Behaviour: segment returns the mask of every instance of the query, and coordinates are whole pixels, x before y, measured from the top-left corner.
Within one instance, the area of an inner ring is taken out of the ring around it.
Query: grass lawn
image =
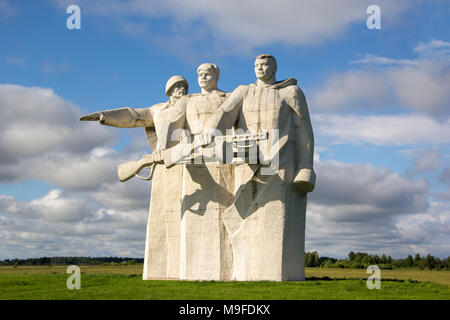
[[[450,288],[449,284],[450,272],[438,271],[392,270],[381,271],[381,290],[369,290],[366,285],[366,280],[369,275],[364,270],[344,269],[329,269],[307,268],[306,275],[309,281],[301,282],[197,282],[181,281],[163,281],[157,280],[145,281],[141,280],[142,264],[131,266],[81,266],[81,290],[67,290],[66,281],[69,276],[65,271],[67,267],[63,266],[46,267],[48,266],[30,267],[20,266],[16,269],[12,267],[0,267],[0,299],[198,299],[202,300],[215,299],[235,300],[244,299],[252,300],[257,299],[273,300],[296,299],[439,299],[450,300]]]

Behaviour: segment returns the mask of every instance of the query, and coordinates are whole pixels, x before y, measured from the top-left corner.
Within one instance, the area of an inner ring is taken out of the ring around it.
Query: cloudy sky
[[[417,253],[446,257],[450,255],[450,32],[450,7],[447,1],[371,0],[282,0],[276,1],[232,0],[225,1],[195,0],[154,1],[150,0],[44,0],[40,1],[0,0],[0,259],[48,256],[143,256],[151,184],[135,179],[122,184],[117,181],[116,166],[122,162],[137,159],[150,152],[142,129],[119,129],[78,121],[80,115],[99,110],[126,106],[143,107],[165,101],[164,88],[166,80],[174,74],[184,75],[190,84],[190,92],[199,92],[195,69],[202,62],[214,62],[221,67],[220,89],[231,92],[237,85],[255,82],[253,64],[256,54],[271,53],[278,59],[278,80],[294,76],[306,95],[315,132],[317,187],[309,197],[305,246],[308,251],[318,250],[320,255],[343,257],[351,250],[403,257]],[[75,3],[81,7],[81,30],[68,30],[66,7]],[[381,30],[368,30],[366,7],[376,3],[381,9]]]

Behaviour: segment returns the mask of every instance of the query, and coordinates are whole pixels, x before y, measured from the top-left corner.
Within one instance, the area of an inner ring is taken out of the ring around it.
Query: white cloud
[[[351,250],[389,253],[395,256],[409,254],[420,248],[435,255],[446,255],[446,247],[432,248],[430,244],[446,236],[445,226],[448,222],[448,216],[446,212],[428,202],[428,185],[422,180],[407,179],[387,169],[376,168],[368,164],[351,165],[329,161],[321,162],[315,167],[318,177],[316,190],[309,197],[307,224],[307,250],[318,249],[321,255],[327,254],[333,256],[345,255]],[[103,184],[95,191],[65,192],[59,189],[51,191],[42,198],[29,201],[19,201],[12,197],[0,196],[0,241],[5,245],[2,254],[7,258],[56,255],[85,255],[98,256],[113,255],[142,257],[144,249],[145,231],[148,215],[149,183],[133,179],[126,183]],[[419,239],[412,237],[406,230],[419,230],[424,218],[433,221],[435,225],[421,231]],[[408,227],[401,222],[404,217],[408,217]]]
[[[450,166],[447,165],[447,167],[445,167],[439,175],[438,180],[439,178],[439,181],[449,186],[450,186]],[[449,196],[450,194],[450,189],[449,191]],[[450,200],[450,197],[449,198]]]
[[[438,182],[445,183],[448,171],[440,170],[444,164],[442,147],[450,143],[450,90],[450,57],[447,42],[434,40],[427,43],[421,43],[414,51],[419,55],[416,60],[400,59],[366,55],[363,59],[350,63],[356,67],[347,71],[331,74],[323,87],[313,92],[309,104],[317,141],[328,149],[337,144],[355,144],[368,143],[377,146],[407,146],[413,159],[413,167],[406,171],[406,176],[402,177],[388,169],[376,168],[367,164],[352,165],[322,160],[316,164],[317,180],[316,190],[311,194],[307,219],[307,250],[319,250],[321,255],[344,256],[351,250],[363,251],[380,254],[385,253],[395,256],[405,256],[412,253],[429,253],[443,257],[449,256],[449,191],[429,192],[430,182],[423,179],[413,179],[417,174],[436,173]],[[430,198],[439,199],[443,202],[429,202]],[[405,113],[405,109],[413,110],[415,113]],[[353,114],[349,111],[359,111],[359,115]],[[389,114],[379,115],[386,110]]]
[[[415,51],[421,53],[416,60],[398,59],[368,55],[363,59],[351,62],[354,66],[356,64],[368,66],[361,69],[352,69],[339,73],[332,73],[323,87],[315,89],[312,93],[312,98],[310,104],[314,109],[323,110],[345,110],[374,111],[399,107],[431,114],[438,117],[449,117],[450,93],[450,50],[444,51],[439,49],[443,47],[447,48],[449,44],[441,41],[433,41],[420,44]]]
[[[448,202],[431,202],[429,210],[424,214],[410,215],[400,217],[396,224],[397,228],[405,241],[406,245],[404,249],[405,255],[413,250],[418,253],[423,254],[434,252],[444,257],[448,256],[450,252],[450,207]]]
[[[111,149],[106,149],[109,151],[100,155],[96,152],[100,149],[96,148],[89,153],[79,154],[72,154],[61,152],[50,152],[44,157],[39,157],[23,159],[19,162],[23,168],[20,172],[22,179],[41,179],[63,188],[81,190],[90,190],[98,188],[103,183],[111,183],[117,181],[117,165],[126,160],[124,156]]]
[[[0,195],[0,240],[3,258],[47,256],[52,255],[80,255],[103,256],[107,255],[142,256],[144,251],[145,231],[148,215],[149,183],[134,179],[125,183],[117,182],[116,167],[119,163],[139,156],[136,151],[142,145],[130,148],[130,153],[114,151],[111,147],[115,140],[114,129],[108,129],[95,123],[82,123],[78,121],[80,112],[76,106],[59,97],[52,90],[0,84],[0,106],[2,110],[0,141],[1,150],[0,177],[12,180],[43,179],[57,187],[41,198],[25,201]],[[383,251],[392,255],[409,253],[413,250],[425,250],[436,255],[446,255],[448,247],[432,248],[437,240],[445,240],[448,223],[445,205],[435,206],[428,203],[429,185],[423,180],[407,179],[388,169],[380,169],[368,164],[350,165],[322,160],[317,162],[317,188],[310,196],[307,223],[307,249],[319,248],[319,253],[333,255],[347,254],[349,250],[372,251]],[[439,122],[429,117],[421,115],[359,117],[341,114],[314,116],[316,133],[339,142],[368,142],[378,144],[448,143],[450,122]],[[423,219],[427,218],[427,226],[416,239],[408,236],[408,230],[419,230]],[[415,217],[409,226],[400,228],[399,223],[406,216]],[[23,128],[32,134],[20,135]]]
[[[317,180],[317,188],[310,196],[313,206],[327,207],[334,212],[329,218],[335,221],[345,221],[349,219],[353,221],[367,221],[383,219],[402,214],[423,212],[427,207],[428,184],[423,180],[409,180],[386,168],[377,168],[369,164],[347,164],[334,161],[327,161],[316,164]]]
[[[366,8],[373,3],[368,0],[342,0],[338,2],[331,0],[316,1],[300,0],[282,0],[275,2],[264,2],[252,0],[234,0],[222,2],[203,0],[177,0],[165,2],[149,0],[134,0],[122,1],[112,0],[95,2],[82,0],[55,0],[54,3],[64,8],[73,3],[79,4],[84,12],[88,14],[97,15],[117,21],[121,21],[121,25],[128,23],[132,17],[142,17],[148,19],[170,18],[176,26],[168,27],[165,37],[174,41],[187,34],[194,34],[203,33],[201,39],[196,39],[194,47],[204,39],[208,39],[208,47],[213,48],[219,46],[227,51],[234,50],[240,52],[249,50],[255,47],[275,42],[290,44],[316,44],[343,34],[350,25],[358,23],[364,28],[367,17]],[[389,23],[410,5],[409,1],[399,0],[394,2],[390,1],[380,0],[376,3],[383,8],[383,21]],[[134,35],[137,29],[139,36],[143,36],[142,28],[133,23],[131,28]],[[147,30],[146,35],[152,35],[151,30]]]
[[[0,125],[3,129],[0,133],[0,147],[2,151],[0,162],[5,162],[9,159],[16,161],[17,157],[38,155],[44,152],[58,149],[68,152],[88,152],[97,146],[110,145],[117,138],[112,131],[104,127],[82,124],[78,119],[81,112],[75,105],[62,99],[51,90],[38,87],[26,87],[9,84],[0,84],[0,107],[2,114]]]
[[[450,188],[447,188],[447,189],[443,191],[439,191],[433,194],[434,197],[439,200],[448,202],[449,200],[450,202]],[[447,184],[449,184],[450,180],[447,180]]]
[[[429,42],[425,43],[421,43],[413,50],[423,56],[427,57],[430,56],[436,57],[437,56],[442,56],[444,57],[449,55],[450,53],[450,42],[446,42],[441,40],[432,40]]]
[[[364,110],[369,110],[374,107],[378,108],[387,103],[389,95],[386,94],[389,90],[386,84],[379,75],[371,73],[367,71],[355,70],[351,70],[341,73],[334,73],[329,76],[324,87],[312,91],[311,95],[311,99],[308,103],[311,111],[320,110],[318,111],[328,110],[333,111],[345,109],[354,109],[363,106]]]
[[[413,159],[413,167],[409,169],[406,173],[412,176],[429,172],[433,172],[441,168],[443,164],[442,159],[442,150],[435,148],[425,148],[427,149],[411,150],[406,150],[402,152],[409,154]]]
[[[151,184],[145,181],[136,178],[123,183],[117,182],[117,180],[113,183],[106,184],[100,188],[92,192],[91,195],[102,207],[120,210],[134,210],[148,208],[150,196]]]
[[[44,197],[26,202],[16,200],[12,197],[0,197],[0,209],[6,216],[23,219],[41,220],[48,222],[76,222],[80,221],[90,213],[88,212],[92,209],[85,200],[66,195],[60,189],[55,189],[49,191]]]
[[[117,164],[141,157],[146,142],[142,131],[141,142],[133,143],[121,152],[112,149],[112,145],[117,141],[119,130],[101,126],[97,123],[79,122],[81,112],[78,107],[55,94],[52,90],[35,87],[29,88],[16,85],[0,85],[0,106],[2,113],[0,124],[3,129],[0,133],[0,181],[4,182],[13,181],[42,180],[55,187],[42,197],[28,201],[17,200],[13,197],[0,195],[0,241],[2,245],[2,258],[43,256],[47,255],[121,255],[142,256],[144,248],[146,226],[148,211],[150,183],[136,179],[123,183],[118,182],[117,173]]]
[[[79,221],[83,216],[87,210],[83,201],[63,197],[60,190],[55,189],[47,193],[43,198],[30,201],[29,205],[31,210],[42,213],[41,218],[47,221],[61,221],[70,222]]]
[[[314,128],[317,136],[328,140],[332,143],[350,143],[354,144],[363,143],[369,143],[380,146],[421,145],[440,145],[450,143],[450,119],[444,122],[440,122],[428,116],[420,114],[387,115],[373,116],[357,116],[350,114],[314,114],[312,117]]]
[[[79,121],[81,111],[74,105],[55,94],[52,90],[35,87],[30,88],[16,85],[2,84],[0,88],[0,107],[2,114],[0,125],[3,129],[0,133],[0,181],[21,181],[29,179],[39,179],[48,181],[53,184],[69,188],[87,188],[97,185],[103,181],[109,182],[113,179],[117,164],[125,157],[109,149],[117,139],[117,133],[112,129],[100,126],[96,123],[83,123]]]
[[[113,209],[101,205],[90,196],[89,192],[72,194],[56,189],[48,192],[44,197],[29,201],[20,201],[10,197],[0,196],[0,239],[3,247],[0,259],[20,257],[31,257],[60,255],[123,256],[143,256],[146,223],[148,215],[147,202],[144,208],[138,208],[126,210],[118,208]]]
[[[422,63],[416,68],[410,67],[398,68],[390,70],[387,74],[388,82],[395,92],[395,96],[400,104],[415,110],[419,110],[440,115],[449,116],[450,94],[448,89],[450,86],[450,75],[449,60],[443,64],[432,61],[426,61]]]
[[[364,58],[359,60],[351,61],[350,64],[365,64],[386,65],[407,65],[416,66],[418,65],[418,61],[414,60],[402,59],[395,59],[384,57],[375,56],[375,55],[366,54]]]
[[[449,227],[450,213],[448,202],[428,202],[429,186],[425,181],[405,178],[388,169],[374,167],[368,164],[346,164],[333,161],[323,161],[315,167],[318,179],[316,189],[309,197],[306,224],[306,250],[319,250],[320,255],[335,256],[346,256],[349,251],[362,251],[378,254],[386,253],[396,257],[405,257],[409,254],[420,253],[429,253],[442,257],[448,257],[450,250],[450,231]]]

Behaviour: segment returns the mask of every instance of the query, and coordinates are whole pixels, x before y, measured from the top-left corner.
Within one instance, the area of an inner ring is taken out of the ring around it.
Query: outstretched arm
[[[204,129],[204,133],[208,134],[215,130],[219,130],[223,134],[225,134],[226,129],[231,129],[234,125],[238,119],[245,95],[247,93],[248,87],[246,86],[239,86],[229,95],[223,103],[217,110],[210,120],[206,125]]]
[[[113,109],[109,110],[101,111],[89,114],[81,117],[80,120],[83,121],[98,121],[102,124],[122,128],[147,127],[154,127],[153,116],[151,108],[146,108],[134,109],[127,107],[125,108]]]

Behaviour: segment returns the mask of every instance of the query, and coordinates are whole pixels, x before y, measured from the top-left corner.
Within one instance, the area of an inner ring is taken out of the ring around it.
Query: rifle
[[[214,138],[214,143],[205,148],[198,154],[193,152],[197,149],[205,146],[195,139],[193,143],[180,143],[173,147],[162,151],[162,161],[155,161],[153,154],[146,154],[140,160],[127,162],[118,166],[118,175],[121,182],[126,181],[135,176],[144,180],[151,180],[153,176],[155,168],[158,163],[163,163],[168,168],[181,163],[196,163],[208,160],[210,161],[217,160],[221,163],[231,163],[233,156],[236,156],[236,152],[228,152],[240,148],[248,149],[256,145],[249,146],[245,143],[258,141],[268,139],[268,132],[263,131],[256,134],[252,133],[218,136]],[[151,171],[148,177],[141,177],[138,172],[147,167],[151,167]]]
[[[120,181],[123,182],[128,180],[135,176],[141,179],[146,180],[151,180],[157,163],[154,160],[153,154],[145,154],[140,160],[136,161],[132,161],[121,164],[118,167],[118,176]],[[151,167],[151,171],[149,177],[145,178],[139,175],[139,172],[146,167]]]

